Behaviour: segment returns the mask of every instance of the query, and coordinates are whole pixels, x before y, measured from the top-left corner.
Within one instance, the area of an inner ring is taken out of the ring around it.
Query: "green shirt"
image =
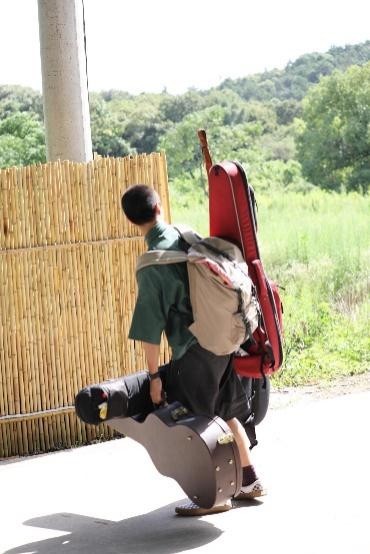
[[[134,311],[129,334],[129,338],[155,344],[160,343],[162,333],[164,330],[173,355],[173,360],[182,357],[189,347],[197,341],[187,327],[193,322],[193,318],[189,295],[189,286],[186,263],[179,263],[157,266],[148,266],[137,272],[138,295]],[[155,226],[148,232],[145,238],[149,250],[180,250],[178,232],[171,226],[162,222],[157,222]]]

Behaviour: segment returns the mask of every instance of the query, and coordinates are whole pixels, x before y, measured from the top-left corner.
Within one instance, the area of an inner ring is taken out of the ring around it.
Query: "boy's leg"
[[[226,422],[230,428],[235,438],[238,448],[242,467],[245,467],[251,465],[251,460],[249,448],[249,442],[245,431],[243,427],[237,418],[230,419]]]
[[[242,486],[241,490],[234,498],[237,500],[246,500],[256,498],[265,495],[266,491],[257,475],[251,460],[248,437],[247,436],[244,428],[236,417],[227,421],[227,422],[235,438],[239,452],[243,471]]]

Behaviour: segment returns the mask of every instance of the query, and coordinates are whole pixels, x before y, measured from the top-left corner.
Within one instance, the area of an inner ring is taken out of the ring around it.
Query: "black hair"
[[[138,184],[130,187],[123,193],[121,200],[121,204],[123,211],[128,219],[133,223],[137,225],[140,225],[151,222],[155,219],[156,213],[155,207],[159,202],[159,198],[157,192],[151,187],[146,185]]]

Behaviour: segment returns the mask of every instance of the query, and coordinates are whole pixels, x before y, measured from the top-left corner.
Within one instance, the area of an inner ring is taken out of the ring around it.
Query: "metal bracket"
[[[189,413],[186,407],[182,406],[179,407],[175,409],[171,412],[171,416],[174,421],[176,421],[181,418],[181,417],[186,415]]]
[[[234,442],[234,436],[231,432],[229,433],[224,434],[220,436],[219,436],[217,440],[218,444],[223,445],[228,444]]]

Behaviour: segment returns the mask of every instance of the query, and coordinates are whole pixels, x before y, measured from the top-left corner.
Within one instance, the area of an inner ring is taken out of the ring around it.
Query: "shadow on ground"
[[[58,513],[31,519],[23,523],[26,525],[65,532],[64,535],[26,544],[7,550],[4,554],[67,554],[124,554],[171,554],[199,547],[215,540],[221,535],[222,531],[204,519],[179,517],[174,514],[174,508],[176,504],[171,504],[157,510],[116,522],[70,513]]]

